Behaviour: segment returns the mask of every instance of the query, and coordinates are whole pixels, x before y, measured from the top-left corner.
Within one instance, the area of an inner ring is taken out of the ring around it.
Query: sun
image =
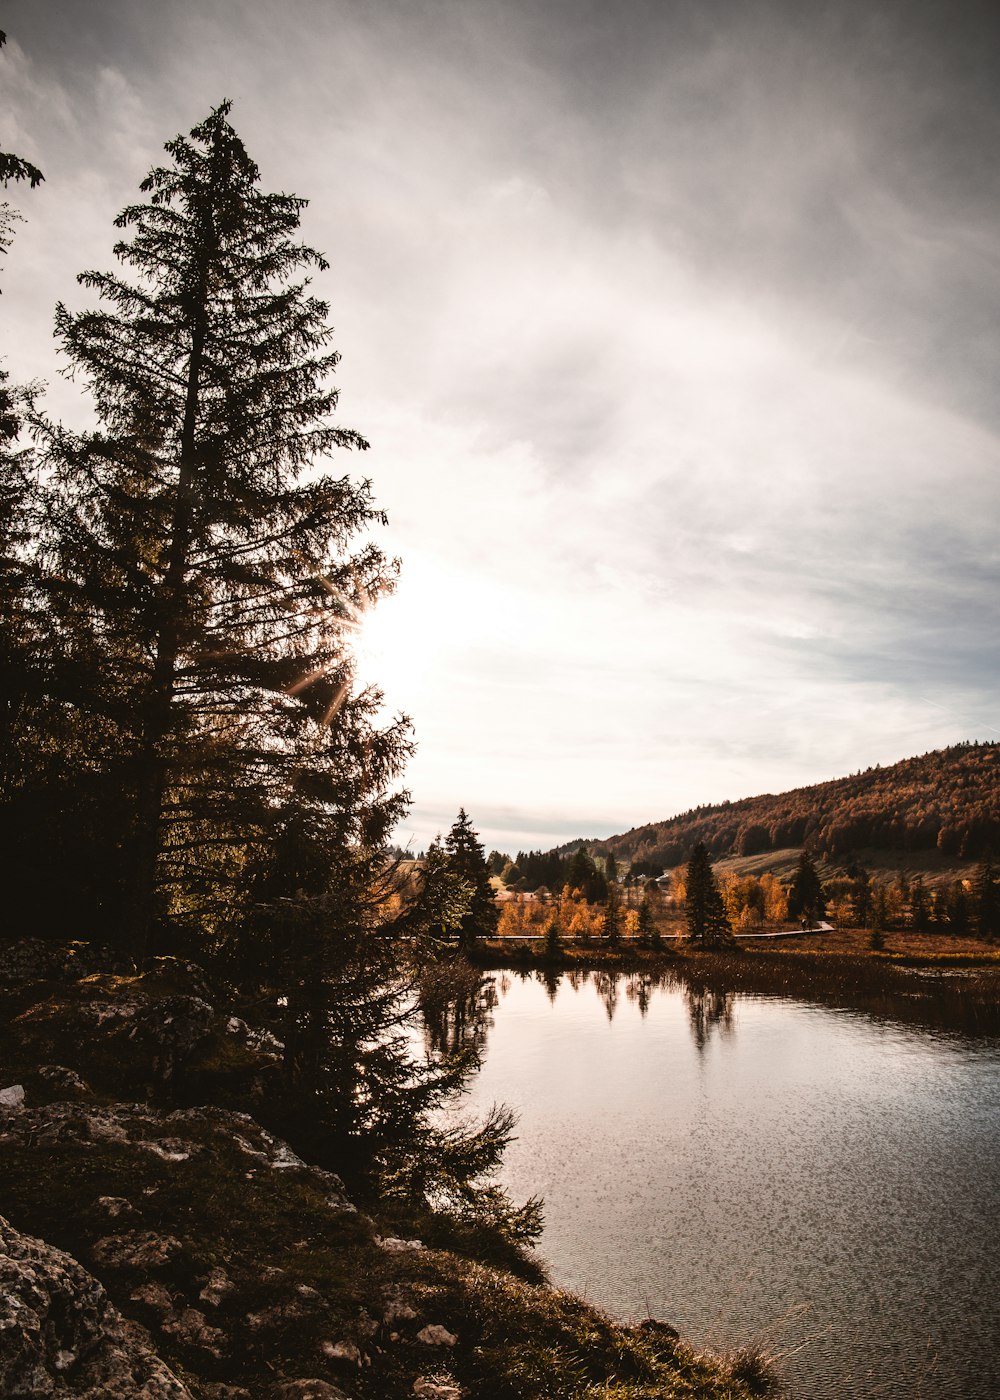
[[[429,637],[428,618],[415,608],[411,595],[400,586],[400,590],[384,597],[365,613],[358,627],[355,642],[356,673],[359,685],[374,685],[383,690],[387,704],[394,708],[406,707],[415,690],[422,689],[431,663],[432,643]]]

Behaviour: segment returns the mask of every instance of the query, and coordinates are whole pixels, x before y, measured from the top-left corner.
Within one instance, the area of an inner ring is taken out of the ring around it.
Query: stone
[[[391,1325],[401,1322],[417,1320],[418,1313],[410,1306],[401,1300],[393,1300],[388,1305],[383,1316],[383,1320],[386,1325]]]
[[[458,1337],[439,1324],[428,1324],[417,1333],[417,1340],[427,1345],[452,1347],[457,1343]]]
[[[321,1352],[328,1361],[343,1362],[360,1367],[363,1363],[363,1356],[357,1345],[349,1341],[341,1341],[334,1343],[330,1341],[323,1341],[321,1345]]]
[[[74,1397],[80,1400],[192,1400],[190,1392],[152,1351],[142,1330],[125,1321],[110,1302],[103,1286],[72,1257],[42,1241],[22,1234],[0,1217],[0,1395]]]
[[[23,1085],[15,1084],[0,1090],[0,1110],[15,1111],[23,1107],[25,1100],[25,1091]]]
[[[186,1345],[205,1350],[217,1358],[221,1357],[225,1340],[223,1331],[208,1324],[204,1314],[194,1308],[184,1308],[161,1323],[161,1330]]]
[[[105,1267],[117,1270],[147,1271],[164,1267],[183,1249],[181,1242],[172,1236],[160,1236],[151,1231],[131,1231],[101,1238],[92,1245],[91,1252],[96,1262]]]
[[[175,1138],[158,1141],[141,1141],[140,1147],[155,1154],[163,1160],[170,1162],[180,1162],[189,1160],[191,1156],[200,1150],[198,1145]]]
[[[463,1392],[460,1386],[450,1379],[435,1377],[418,1377],[414,1383],[412,1393],[422,1400],[462,1400]]]
[[[93,1213],[109,1220],[128,1219],[137,1217],[138,1213],[127,1198],[111,1196],[98,1197],[92,1209]]]
[[[213,1307],[218,1307],[221,1302],[234,1291],[235,1286],[223,1269],[216,1267],[211,1270],[204,1286],[199,1293],[199,1300]]]
[[[89,1094],[90,1090],[87,1084],[76,1071],[62,1065],[43,1065],[38,1068],[37,1074],[50,1088],[61,1095],[75,1097]]]
[[[402,1253],[402,1252],[423,1250],[426,1246],[418,1239],[407,1240],[394,1237],[387,1237],[383,1238],[376,1236],[375,1243],[386,1252],[391,1253]]]
[[[347,1212],[354,1210],[340,1178],[330,1171],[304,1163],[246,1113],[208,1106],[171,1111],[141,1104],[117,1104],[109,1108],[89,1103],[61,1102],[20,1110],[3,1121],[7,1141],[42,1146],[48,1141],[109,1142],[148,1151],[183,1168],[183,1152],[191,1156],[220,1148],[228,1151],[234,1145],[269,1167],[278,1167],[298,1183],[314,1187],[331,1209]],[[265,1281],[281,1276],[280,1271],[266,1276]]]
[[[173,1310],[173,1298],[169,1291],[161,1284],[157,1282],[146,1282],[131,1292],[130,1297],[131,1301],[137,1302],[151,1309],[162,1317],[171,1314]]]
[[[326,1381],[317,1379],[299,1379],[282,1381],[275,1385],[269,1393],[270,1400],[350,1400],[343,1391]]]

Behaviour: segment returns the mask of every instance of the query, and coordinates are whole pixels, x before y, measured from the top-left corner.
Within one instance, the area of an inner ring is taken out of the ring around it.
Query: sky
[[[61,377],[51,326],[54,303],[91,304],[75,273],[113,265],[114,219],[173,134],[188,130],[224,98],[267,187],[307,196],[303,234],[332,264],[314,285],[329,304],[341,361],[339,422],[365,434],[372,450],[328,464],[369,478],[390,522],[381,542],[403,562],[398,589],[363,630],[361,668],[413,722],[418,748],[405,776],[414,801],[399,838],[420,849],[465,806],[487,846],[511,852],[611,834],[700,805],[815,782],[968,739],[1000,738],[1000,160],[1000,11],[995,4],[682,0],[198,0],[5,0],[0,19],[0,146],[41,166],[46,184],[6,195],[25,216],[1,270],[0,353],[15,380],[44,379],[50,410],[72,424],[87,414],[81,387]]]

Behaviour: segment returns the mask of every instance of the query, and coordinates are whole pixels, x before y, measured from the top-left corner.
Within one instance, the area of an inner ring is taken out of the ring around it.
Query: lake
[[[517,1201],[537,1192],[545,1198],[546,1229],[538,1247],[553,1280],[622,1319],[662,1318],[694,1344],[722,1351],[753,1339],[781,1354],[780,1368],[797,1400],[887,1397],[892,1400],[995,1400],[1000,1394],[1000,1255],[996,1239],[1000,1196],[1000,1042],[926,1030],[791,999],[709,991],[610,973],[539,975],[501,972],[481,1070],[465,1102],[476,1110],[504,1101],[519,1112],[518,1140],[508,1149],[502,1179]]]

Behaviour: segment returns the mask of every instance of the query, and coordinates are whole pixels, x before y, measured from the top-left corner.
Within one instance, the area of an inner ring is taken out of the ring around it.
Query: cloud
[[[56,296],[79,300],[75,271],[110,265],[111,221],[169,135],[192,124],[225,94],[267,184],[309,195],[304,234],[332,258],[316,288],[333,303],[344,421],[372,438],[373,452],[334,465],[370,474],[392,520],[387,545],[404,560],[396,650],[380,655],[390,705],[413,714],[420,748],[408,774],[421,845],[462,805],[510,847],[623,828],[702,802],[818,779],[980,733],[996,723],[997,568],[1000,179],[994,161],[1000,104],[982,61],[997,27],[988,10],[960,3],[946,27],[935,5],[650,4],[291,3],[280,11],[251,2],[145,8],[103,0],[75,52],[71,6],[12,4],[8,27],[21,39],[0,58],[22,147],[49,175],[4,268],[5,347],[17,375],[53,374],[48,325]],[[79,390],[53,382],[56,411],[79,417]]]

